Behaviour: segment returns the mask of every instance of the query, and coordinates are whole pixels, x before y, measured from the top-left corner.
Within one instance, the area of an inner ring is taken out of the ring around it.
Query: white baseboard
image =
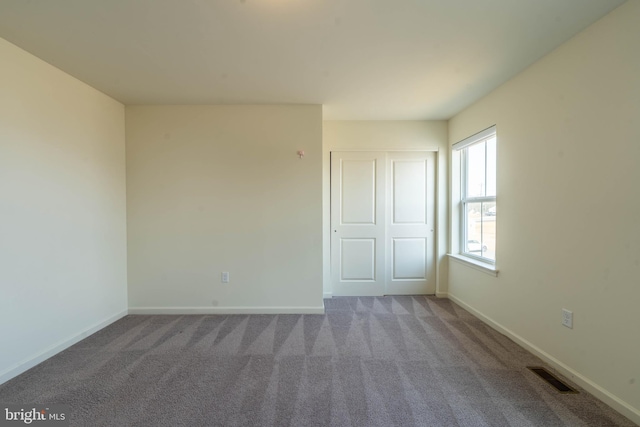
[[[333,293],[331,292],[326,292],[322,294],[324,299],[328,298],[332,298],[333,297]]]
[[[1,384],[19,375],[51,357],[68,348],[87,337],[122,318],[128,314],[127,309],[101,321],[73,336],[57,343],[47,348],[37,355],[6,370],[0,374],[0,384]]]
[[[488,317],[453,295],[449,294],[448,298],[458,304],[491,327],[501,333],[505,335],[521,346],[542,359],[554,368],[562,375],[590,393],[618,412],[631,420],[640,426],[640,409],[634,407],[560,361],[533,344],[492,319]]]
[[[437,290],[435,294],[437,298],[448,298],[448,293],[446,292],[439,292]]]
[[[214,315],[219,314],[324,314],[324,305],[317,307],[133,307],[129,308],[129,314],[148,315],[195,315],[210,314]]]

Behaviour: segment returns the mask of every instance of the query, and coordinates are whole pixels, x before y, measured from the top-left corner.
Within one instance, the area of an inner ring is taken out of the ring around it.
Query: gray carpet
[[[128,316],[8,382],[0,386],[0,403],[25,403],[68,404],[71,409],[71,425],[78,426],[496,426],[630,426],[635,425],[585,392],[575,395],[559,394],[524,367],[544,363],[449,301],[430,297],[364,298],[336,298],[325,301],[326,315],[140,316]]]

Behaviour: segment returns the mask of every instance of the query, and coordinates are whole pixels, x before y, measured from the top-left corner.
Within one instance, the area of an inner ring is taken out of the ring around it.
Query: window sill
[[[457,254],[448,254],[449,257],[457,262],[487,274],[497,277],[499,272],[494,265],[480,261]]]

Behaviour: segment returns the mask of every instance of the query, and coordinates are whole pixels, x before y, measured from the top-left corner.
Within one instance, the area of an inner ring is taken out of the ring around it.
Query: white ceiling
[[[187,104],[302,103],[324,104],[325,119],[361,120],[448,119],[623,2],[617,0],[54,0],[0,0],[0,36],[126,104]]]

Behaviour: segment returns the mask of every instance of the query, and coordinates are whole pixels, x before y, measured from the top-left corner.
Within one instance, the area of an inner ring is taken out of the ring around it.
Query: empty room
[[[640,420],[640,0],[179,0],[0,0],[0,426],[635,426]]]

